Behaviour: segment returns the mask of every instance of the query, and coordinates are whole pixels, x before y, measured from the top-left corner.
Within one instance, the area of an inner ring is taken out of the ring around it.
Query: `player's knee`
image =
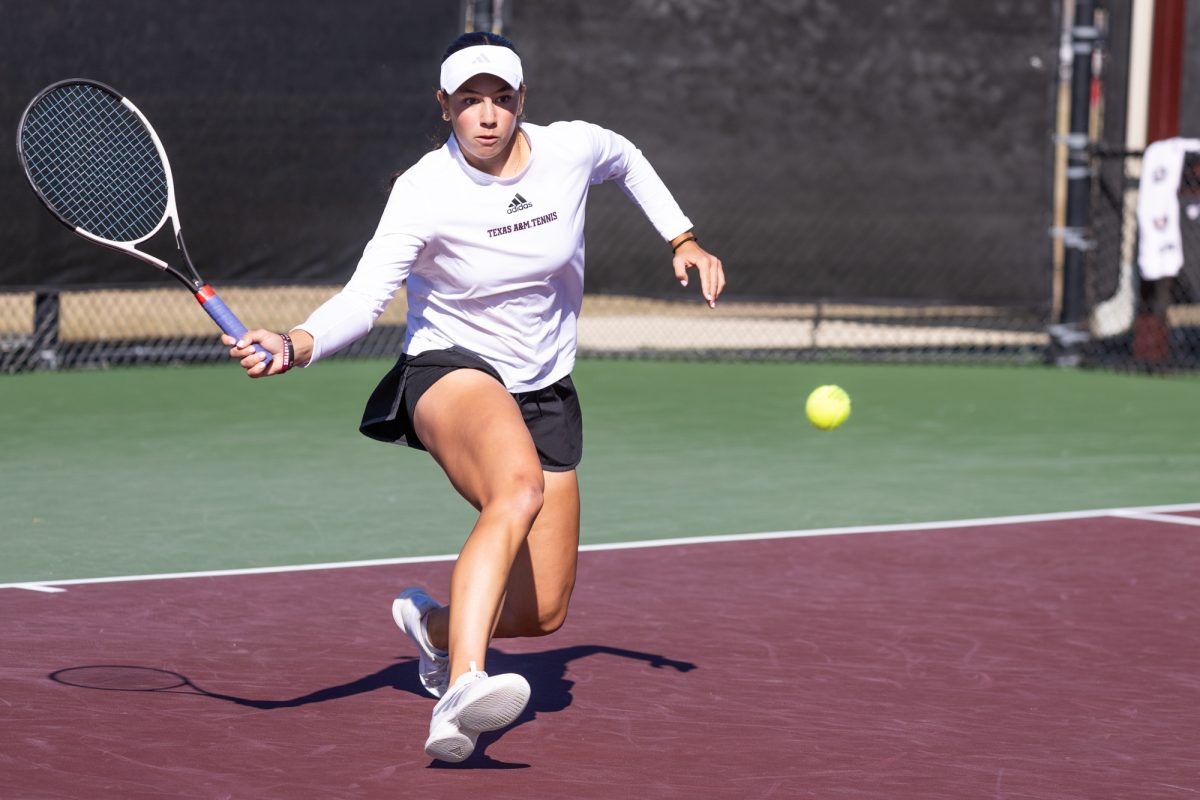
[[[527,477],[516,476],[493,500],[489,505],[494,509],[530,525],[540,512],[544,502],[544,486],[540,475]]]

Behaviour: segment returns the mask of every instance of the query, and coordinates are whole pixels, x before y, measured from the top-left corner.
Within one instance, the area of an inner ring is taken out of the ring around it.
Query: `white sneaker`
[[[432,758],[453,763],[461,762],[472,754],[479,733],[503,728],[515,721],[527,705],[530,694],[529,684],[522,676],[510,673],[488,677],[487,672],[471,671],[460,676],[448,693],[434,706],[429,733],[424,752]]]
[[[395,623],[414,643],[419,653],[418,674],[422,686],[434,697],[441,698],[448,688],[449,676],[449,653],[438,650],[430,643],[425,626],[426,614],[440,606],[426,592],[416,587],[403,590],[393,602],[392,613]]]

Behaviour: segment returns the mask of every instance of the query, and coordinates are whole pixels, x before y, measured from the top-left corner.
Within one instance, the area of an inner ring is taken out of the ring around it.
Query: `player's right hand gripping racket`
[[[248,331],[210,286],[203,282],[188,256],[180,227],[170,166],[163,146],[147,119],[132,103],[110,87],[92,80],[72,79],[49,85],[34,98],[20,119],[16,145],[26,175],[40,200],[59,220],[85,239],[125,252],[168,273],[184,283],[223,332],[239,339]],[[169,216],[173,224],[176,244],[185,272],[136,247],[160,231]],[[265,352],[257,343],[254,350]]]

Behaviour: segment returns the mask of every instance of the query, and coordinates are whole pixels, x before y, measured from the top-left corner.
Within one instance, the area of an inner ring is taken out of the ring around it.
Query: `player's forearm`
[[[635,150],[631,156],[628,170],[618,180],[619,186],[639,207],[663,238],[670,237],[682,230],[691,228],[692,222],[684,213],[666,185],[649,162],[640,152]]]
[[[341,349],[369,332],[383,305],[348,286],[321,305],[304,321],[297,326],[295,330],[304,330],[310,341],[306,358],[302,359],[298,348],[296,354],[297,365],[309,365]]]
[[[614,181],[639,207],[665,240],[692,226],[691,222],[682,211],[669,190],[647,158],[631,141],[617,133],[589,123],[577,123],[581,134],[589,137],[593,146],[594,160],[591,179],[593,183],[601,181]]]

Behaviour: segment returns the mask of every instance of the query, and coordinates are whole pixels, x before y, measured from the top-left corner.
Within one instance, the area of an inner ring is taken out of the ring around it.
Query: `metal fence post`
[[[1075,5],[1071,36],[1073,54],[1070,98],[1070,130],[1066,140],[1068,155],[1066,171],[1067,187],[1065,227],[1055,233],[1062,237],[1064,250],[1061,311],[1057,324],[1050,326],[1052,357],[1055,364],[1061,366],[1077,366],[1081,361],[1080,347],[1090,338],[1083,326],[1086,313],[1085,273],[1087,253],[1093,245],[1088,230],[1093,174],[1091,161],[1089,125],[1092,83],[1092,56],[1101,34],[1095,23],[1095,3],[1090,0],[1078,0]]]
[[[35,295],[33,319],[33,334],[31,342],[29,359],[31,367],[43,366],[52,369],[57,369],[59,364],[60,298],[58,291],[54,289],[39,289]]]

